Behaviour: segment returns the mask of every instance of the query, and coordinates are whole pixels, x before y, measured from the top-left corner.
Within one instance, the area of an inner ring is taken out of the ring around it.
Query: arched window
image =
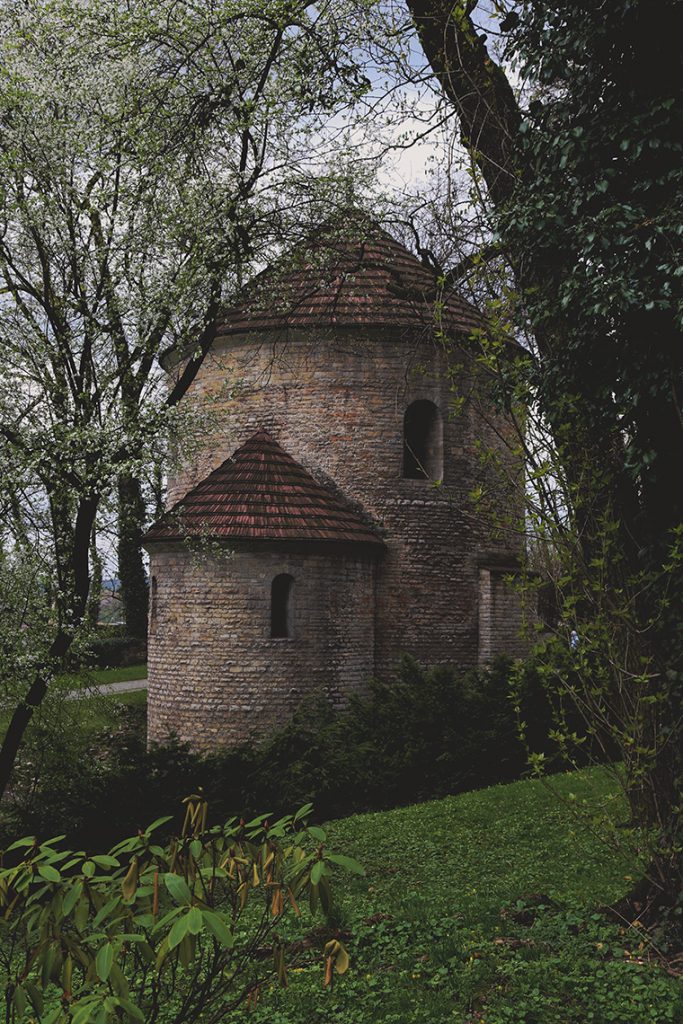
[[[280,574],[273,579],[271,586],[271,638],[288,638],[292,636],[292,594],[294,579],[290,574]]]
[[[405,411],[404,422],[403,478],[411,479],[423,479],[440,480],[443,474],[443,431],[441,415],[436,405],[429,400],[419,400],[412,403]]]

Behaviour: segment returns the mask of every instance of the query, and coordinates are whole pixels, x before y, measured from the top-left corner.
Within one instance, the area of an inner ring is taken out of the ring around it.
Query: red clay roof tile
[[[374,225],[357,225],[342,232],[338,225],[324,225],[313,242],[291,253],[285,271],[273,266],[259,274],[245,290],[240,302],[224,314],[216,332],[220,336],[259,330],[329,326],[419,326],[433,331],[437,325],[436,310],[439,302],[439,323],[445,331],[464,333],[485,328],[485,321],[477,309],[457,294],[440,295],[434,273],[391,236]]]
[[[263,429],[255,434],[227,460],[191,491],[147,532],[144,542],[175,541],[195,537],[232,540],[262,540],[351,542],[380,546],[384,543],[354,507],[328,487],[319,483]]]

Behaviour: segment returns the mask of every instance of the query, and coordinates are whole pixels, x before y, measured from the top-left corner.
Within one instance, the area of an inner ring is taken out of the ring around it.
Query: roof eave
[[[300,547],[309,550],[316,548],[322,551],[331,551],[335,549],[354,550],[360,549],[378,556],[386,552],[386,544],[381,538],[371,539],[310,538],[302,537],[297,538],[269,537],[229,537],[204,534],[189,534],[184,536],[160,537],[152,537],[145,535],[142,540],[142,545],[147,551],[158,546],[181,547],[189,548],[196,542],[205,542],[215,544],[228,550],[236,547],[279,548],[285,547],[289,548]]]

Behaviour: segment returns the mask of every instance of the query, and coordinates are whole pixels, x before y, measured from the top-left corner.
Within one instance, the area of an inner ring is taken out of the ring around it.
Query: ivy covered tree
[[[320,196],[334,194],[336,175],[327,168],[325,122],[364,92],[368,83],[350,58],[363,10],[354,4],[355,19],[339,3],[311,6],[301,0],[226,2],[202,5],[165,0],[24,3],[5,0],[0,35],[0,329],[4,344],[0,383],[1,498],[13,518],[11,544],[33,545],[42,557],[52,609],[46,657],[19,682],[21,690],[0,749],[0,794],[5,790],[25,728],[82,626],[89,603],[92,537],[103,505],[116,492],[128,562],[124,589],[140,591],[143,582],[139,546],[142,511],[140,481],[152,447],[163,432],[211,344],[216,316],[249,266],[302,219]],[[193,346],[193,354],[171,392],[161,393],[155,363],[161,351],[174,345]]]
[[[585,717],[587,735],[616,751],[623,760],[634,822],[650,830],[652,861],[642,896],[653,918],[681,920],[682,897],[683,667],[683,473],[683,368],[681,239],[683,235],[683,119],[673,0],[608,0],[598,5],[557,0],[522,0],[477,11],[477,1],[407,0],[428,60],[456,114],[490,228],[517,284],[512,315],[533,333],[536,350],[507,380],[508,391],[539,408],[552,435],[565,490],[563,522],[550,539],[561,562],[560,587],[567,633],[573,628],[579,641],[575,656],[553,679],[556,692],[573,700]]]

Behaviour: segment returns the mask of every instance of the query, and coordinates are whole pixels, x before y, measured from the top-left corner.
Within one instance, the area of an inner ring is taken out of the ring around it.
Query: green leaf
[[[90,1024],[91,1021],[96,1021],[97,1018],[93,1016],[97,1006],[97,1002],[90,998],[76,1004],[72,1019],[71,1024]]]
[[[42,1018],[41,1024],[55,1024],[58,1020],[62,1013],[62,1009],[61,1005],[59,1005]]]
[[[124,998],[118,998],[118,1004],[124,1011],[130,1019],[138,1021],[142,1024],[145,1024],[145,1015],[130,999]]]
[[[112,965],[109,980],[116,995],[121,998],[127,998],[129,994],[129,988],[127,979],[118,964],[115,961]]]
[[[212,911],[204,910],[200,913],[202,913],[206,926],[213,935],[225,948],[229,949],[233,947],[234,943],[234,936],[220,915]]]
[[[157,921],[153,928],[153,932],[156,933],[163,931],[166,926],[180,914],[184,911],[182,906],[176,906]],[[137,917],[135,919],[139,924],[139,918]],[[148,927],[148,924],[143,926]]]
[[[164,882],[169,893],[177,903],[184,904],[191,903],[192,895],[188,886],[184,879],[180,876],[172,873],[166,873],[164,876]]]
[[[92,923],[94,928],[97,928],[105,918],[109,916],[113,910],[119,906],[121,901],[120,897],[116,896],[101,907],[95,916]]]
[[[364,867],[359,862],[348,856],[340,855],[326,854],[326,860],[339,866],[350,872],[363,876],[366,874]]]
[[[272,812],[267,812],[269,813],[262,814],[248,822],[245,827],[249,829],[257,828],[259,826],[265,821],[272,817]]]
[[[23,1016],[25,1010],[28,1004],[27,994],[21,985],[16,985],[12,997],[12,1001],[14,1008],[18,1013],[19,1017]]]
[[[326,872],[325,865],[323,861],[317,861],[313,866],[311,872],[311,881],[315,886],[319,883],[321,878]]]
[[[156,971],[160,970],[169,952],[169,948],[168,937],[166,937],[159,946],[156,958]]]
[[[83,881],[77,880],[71,887],[65,895],[63,903],[63,914],[67,917],[78,901],[83,891]]]
[[[313,807],[313,803],[308,803],[299,808],[295,815],[293,819],[295,822],[308,815],[312,811]]]
[[[27,837],[17,840],[7,847],[6,852],[9,852],[18,849],[34,846],[35,844],[35,839],[32,837]]]
[[[59,871],[50,865],[42,864],[38,868],[38,873],[47,881],[55,883],[61,881],[61,875]]]
[[[153,928],[155,921],[153,915],[150,913],[140,914],[134,916],[134,922],[139,928],[149,929]]]
[[[90,858],[96,865],[103,867],[112,867],[116,868],[121,866],[119,860],[113,856],[105,855],[94,855]]]
[[[76,927],[79,932],[83,932],[87,924],[89,913],[89,903],[86,897],[82,897],[77,906],[74,916],[74,922]]]
[[[319,885],[311,885],[309,893],[309,903],[310,909],[312,914],[316,914],[319,902]]]
[[[107,942],[99,950],[96,957],[95,966],[98,977],[105,983],[108,979],[112,968],[114,952],[111,943]]]
[[[307,833],[320,842],[326,842],[326,835],[325,831],[321,828],[317,826],[307,826]]]
[[[145,829],[145,833],[149,833],[155,830],[164,824],[172,820],[174,816],[168,815],[170,816],[164,816],[157,819]]]
[[[188,920],[188,929],[190,934],[197,935],[203,930],[203,917],[201,911],[196,907],[192,907],[187,916]]]
[[[25,987],[31,1003],[34,1010],[39,1017],[43,1015],[43,996],[41,991],[35,982],[29,979],[25,982]]]
[[[331,896],[328,878],[324,875],[320,878],[319,891],[320,902],[324,913],[328,914],[331,906]]]
[[[189,928],[189,913],[178,919],[173,925],[168,936],[168,944],[170,950],[179,945],[183,938],[188,934]]]
[[[45,949],[44,949],[40,960],[41,966],[41,983],[44,990],[51,980],[56,961],[55,948],[53,943]]]
[[[188,967],[193,960],[195,948],[195,939],[189,935],[185,935],[178,948],[179,950],[179,960],[183,967]]]
[[[151,946],[147,941],[143,941],[145,942],[140,943],[138,947],[141,956],[149,963],[153,963],[155,959],[155,955],[154,951]]]

